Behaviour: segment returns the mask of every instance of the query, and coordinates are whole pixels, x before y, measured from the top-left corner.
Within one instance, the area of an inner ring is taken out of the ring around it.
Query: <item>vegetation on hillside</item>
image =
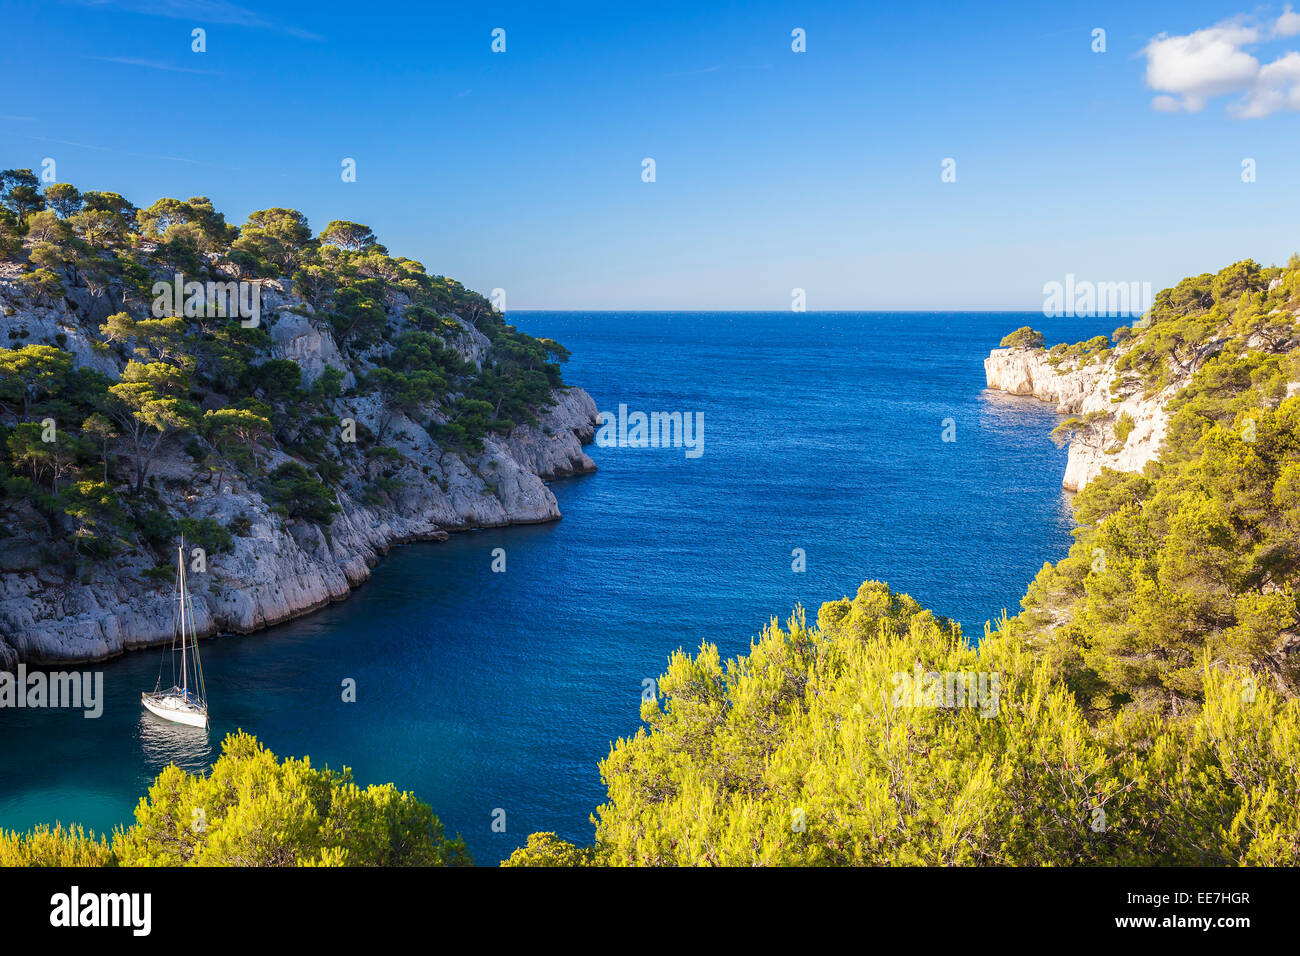
[[[616,744],[601,767],[609,798],[597,811],[595,846],[586,849],[540,833],[508,861],[512,865],[1078,864],[1297,865],[1300,861],[1300,670],[1296,655],[1300,561],[1300,396],[1287,397],[1300,372],[1295,333],[1300,261],[1265,270],[1247,261],[1163,291],[1143,323],[1116,331],[1118,392],[1147,394],[1192,376],[1170,404],[1171,422],[1162,455],[1139,475],[1106,470],[1073,500],[1079,528],[1068,558],[1043,570],[1027,591],[1020,616],[1003,620],[973,647],[954,626],[874,581],[853,598],[824,604],[812,628],[797,614],[783,629],[773,622],[747,656],[724,662],[707,642],[694,657],[678,651],[658,685],[662,700],[643,703],[643,729]],[[957,694],[922,703],[896,694],[905,674],[997,678],[997,711]],[[1057,433],[1085,440],[1112,417],[1105,412],[1069,420]],[[1003,340],[1003,347],[1042,348],[1041,336],[1026,326]],[[1061,356],[1086,361],[1104,352],[1100,341],[1063,348]],[[1121,415],[1114,433],[1121,446],[1135,424]]]
[[[1084,367],[1105,359],[1111,354],[1111,339],[1104,335],[1072,344],[1059,343],[1048,350],[1047,357],[1049,362],[1056,367],[1068,362],[1074,367]]]
[[[1295,350],[1295,310],[1300,307],[1300,261],[1281,269],[1263,269],[1248,260],[1161,291],[1141,328],[1130,330],[1116,362],[1119,393],[1165,387],[1175,372],[1187,383],[1168,403],[1169,430],[1159,457],[1139,475],[1106,469],[1075,498],[1076,538],[1067,559],[1045,566],[1029,588],[1021,613],[1006,628],[1034,647],[1089,711],[1145,710],[1178,713],[1199,706],[1204,696],[1203,656],[1219,665],[1244,667],[1289,699],[1300,690],[1300,659],[1293,654],[1300,611],[1300,397],[1289,397],[1289,384],[1300,380],[1300,351]],[[1059,428],[1085,438],[1091,424],[1082,415]],[[1114,436],[1122,446],[1134,424],[1121,415]]]
[[[0,283],[9,340],[0,347],[0,533],[26,532],[48,544],[48,559],[74,565],[162,542],[155,470],[163,453],[183,448],[193,463],[193,484],[207,480],[215,490],[227,476],[240,475],[286,518],[327,525],[338,510],[337,493],[347,465],[366,475],[365,488],[351,489],[367,503],[378,503],[400,485],[385,439],[391,413],[376,433],[359,425],[355,443],[340,442],[340,421],[358,401],[372,395],[424,426],[442,450],[476,454],[489,433],[505,434],[551,404],[567,352],[555,341],[533,338],[508,325],[483,297],[407,258],[391,256],[366,225],[333,220],[315,236],[302,213],[279,207],[252,212],[241,228],[228,223],[207,198],[161,199],[141,209],[116,193],[80,190],[66,183],[42,187],[30,170],[0,171],[0,265],[13,278]],[[180,302],[159,307],[153,284],[177,280],[200,283],[273,280],[296,296],[281,307],[309,315],[338,341],[342,361],[309,383],[297,363],[272,354],[266,314],[256,327],[221,308],[215,316]],[[22,309],[59,308],[64,331],[35,342]],[[88,334],[95,362],[75,361],[68,333]],[[482,363],[465,359],[474,329],[489,342]]]
[[[1248,260],[1163,290],[1143,322],[1115,331],[1113,347],[1094,340],[1062,349],[1060,360],[1115,361],[1115,395],[1155,395],[1175,381],[1187,383],[1170,399],[1167,444],[1141,475],[1106,470],[1073,500],[1078,526],[1069,556],[1036,576],[1016,617],[1002,619],[975,645],[957,627],[876,581],[822,606],[812,626],[799,611],[782,627],[774,620],[745,656],[724,661],[713,643],[673,655],[635,735],[615,743],[600,769],[608,795],[593,817],[594,844],[580,847],[549,833],[533,834],[506,865],[1300,865],[1300,666],[1293,651],[1300,631],[1300,395],[1290,395],[1300,375],[1294,323],[1300,304],[1300,260],[1267,270]],[[274,759],[247,737],[235,737],[207,778],[166,770],[137,811],[136,825],[105,840],[71,827],[0,835],[0,863],[465,863],[463,845],[446,840],[429,810],[387,788],[359,791],[345,777]],[[105,436],[124,421],[89,401],[81,452],[56,447],[34,456],[30,429],[7,430],[13,471],[49,496],[72,495],[90,517],[120,505],[96,490],[93,471],[112,475]],[[428,318],[390,338],[367,377],[392,405],[415,407],[463,374]],[[173,381],[188,370],[162,339],[112,384],[140,403],[144,450],[194,398]],[[0,395],[13,417],[101,386],[50,352],[13,351],[25,377]],[[288,410],[263,389],[224,406],[227,446],[254,457],[286,427]],[[477,429],[520,414],[493,371],[454,398],[462,414],[441,426]],[[269,493],[289,515],[328,508],[308,455],[267,475]],[[313,269],[311,257],[253,235],[242,251],[271,268]],[[333,300],[344,316],[339,336],[369,335],[364,291]],[[365,256],[371,239],[364,227],[338,222],[326,230],[340,254]],[[42,211],[30,192],[11,201],[9,217],[28,231]],[[1066,422],[1057,437],[1110,429],[1109,413]],[[1042,337],[1026,326],[1002,344],[1041,349]],[[1122,446],[1135,424],[1121,414],[1112,433]],[[196,230],[228,237],[226,226],[209,216]],[[273,368],[257,380],[274,393],[278,386]],[[201,809],[207,829],[191,832],[194,811]],[[537,346],[557,361],[563,352],[551,343]],[[312,449],[305,425],[294,440]],[[152,326],[133,337],[171,334]]]
[[[1125,713],[1093,720],[1030,648],[1007,633],[994,633],[974,648],[953,625],[878,582],[867,582],[854,598],[824,604],[812,628],[797,613],[783,629],[774,622],[744,657],[724,662],[707,642],[694,657],[678,651],[658,685],[663,700],[643,703],[644,729],[616,743],[600,770],[609,795],[597,812],[594,847],[579,848],[549,834],[536,835],[507,862],[513,865],[955,865],[1300,864],[1300,702],[1253,683],[1249,671],[1202,660],[1205,695],[1196,713],[1175,717]],[[929,673],[951,678],[952,691],[900,697],[901,680]]]

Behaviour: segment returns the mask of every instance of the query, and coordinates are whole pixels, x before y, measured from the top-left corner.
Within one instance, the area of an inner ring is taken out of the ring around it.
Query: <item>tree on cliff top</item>
[[[335,220],[329,223],[320,235],[320,241],[353,252],[359,252],[368,247],[377,244],[377,239],[370,227],[350,221]]]
[[[1043,335],[1029,326],[1024,326],[1010,333],[1001,340],[1000,347],[1011,348],[1042,348],[1045,343]]]
[[[39,180],[31,169],[9,169],[0,171],[0,201],[13,212],[19,223],[25,226],[28,216],[32,213],[44,208],[45,202],[39,191]]]
[[[80,211],[85,201],[80,191],[74,186],[68,183],[53,183],[45,189],[45,199],[49,207],[62,219],[67,219]]]
[[[232,245],[232,257],[253,267],[254,271],[268,275],[292,275],[299,266],[304,252],[312,241],[312,234],[306,217],[300,211],[279,207],[251,212],[238,238]]]
[[[225,249],[239,234],[238,228],[225,222],[224,215],[216,211],[210,199],[201,196],[191,198],[184,202],[171,198],[162,198],[136,214],[136,219],[143,236],[167,244],[184,241],[205,252]]]

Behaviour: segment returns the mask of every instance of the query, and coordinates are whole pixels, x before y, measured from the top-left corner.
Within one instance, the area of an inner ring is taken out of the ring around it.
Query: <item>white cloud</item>
[[[1300,15],[1294,12],[1289,4],[1273,25],[1272,34],[1283,38],[1300,34]]]
[[[1276,20],[1260,25],[1242,16],[1184,35],[1159,34],[1142,49],[1147,61],[1146,85],[1159,93],[1152,100],[1152,109],[1163,112],[1200,112],[1213,97],[1242,94],[1227,110],[1239,118],[1259,118],[1282,110],[1300,110],[1300,52],[1287,52],[1262,67],[1258,58],[1247,49],[1272,39],[1300,34],[1300,16],[1288,5]]]
[[[1246,89],[1259,73],[1259,61],[1240,47],[1258,42],[1258,30],[1234,23],[1224,23],[1183,36],[1160,35],[1150,41],[1143,51],[1147,58],[1146,83],[1153,89],[1167,91],[1166,100],[1181,96],[1178,108],[1191,112],[1200,112],[1209,98]]]
[[[1300,53],[1290,52],[1260,69],[1255,85],[1240,102],[1228,106],[1231,113],[1242,118],[1259,118],[1282,110],[1300,110]]]

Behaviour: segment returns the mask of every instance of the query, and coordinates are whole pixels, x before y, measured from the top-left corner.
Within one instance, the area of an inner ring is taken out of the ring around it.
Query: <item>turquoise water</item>
[[[224,733],[243,727],[282,755],[310,754],[316,763],[351,767],[360,783],[394,781],[432,805],[450,829],[464,835],[478,863],[496,863],[538,829],[589,842],[589,815],[603,797],[596,765],[616,737],[635,732],[643,680],[659,675],[671,651],[714,640],[726,656],[743,652],[770,617],[852,593],[865,578],[883,579],[978,634],[1004,607],[1012,612],[1041,563],[1062,557],[1070,544],[1068,503],[1060,488],[1066,457],[1047,438],[1058,417],[1043,403],[986,391],[981,360],[1007,330],[1033,322],[1053,343],[1106,333],[1118,320],[1049,319],[1025,314],[512,313],[523,330],[559,339],[574,352],[565,378],[588,389],[601,409],[705,413],[704,455],[691,461],[680,449],[589,448],[601,471],[552,484],[565,518],[555,524],[475,532],[395,549],[349,601],[256,635],[207,641],[202,649],[214,722],[209,734],[170,726],[140,711],[139,691],[153,687],[161,652],[136,652],[104,664],[106,709],[100,720],[60,711],[0,711],[0,827],[20,828],[61,819],[104,829],[125,821],[154,775],[170,761],[195,770],[212,761]],[[492,550],[506,548],[507,572],[491,573]],[[356,680],[357,702],[342,702],[341,683]],[[806,573],[791,571],[795,547],[806,551]],[[506,832],[491,829],[496,810],[505,810]],[[944,419],[952,419],[956,441],[943,442]]]

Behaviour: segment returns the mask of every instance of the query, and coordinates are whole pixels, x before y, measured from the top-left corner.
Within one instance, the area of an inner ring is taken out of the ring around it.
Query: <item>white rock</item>
[[[1070,444],[1063,488],[1078,492],[1105,468],[1139,473],[1148,462],[1157,458],[1169,425],[1165,406],[1191,375],[1180,377],[1160,392],[1147,397],[1140,388],[1113,397],[1110,388],[1116,377],[1116,362],[1122,351],[1117,349],[1104,359],[1085,366],[1067,359],[1054,368],[1045,349],[1001,348],[992,350],[984,362],[988,387],[1017,395],[1029,395],[1056,404],[1059,414],[1082,415],[1103,411],[1112,418],[1097,440],[1088,443],[1076,437]],[[1135,424],[1123,445],[1117,451],[1114,424],[1126,413]]]

